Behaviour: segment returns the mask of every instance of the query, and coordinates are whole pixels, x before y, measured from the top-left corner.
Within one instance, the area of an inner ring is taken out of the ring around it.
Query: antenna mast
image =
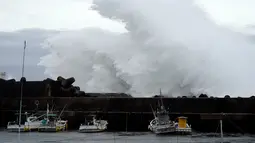
[[[161,87],[160,89],[160,97],[162,106],[164,107],[162,96]]]

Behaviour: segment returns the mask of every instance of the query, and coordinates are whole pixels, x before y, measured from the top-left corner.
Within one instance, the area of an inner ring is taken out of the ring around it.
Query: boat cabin
[[[177,118],[178,122],[178,127],[181,128],[186,128],[187,124],[187,117],[182,116]]]

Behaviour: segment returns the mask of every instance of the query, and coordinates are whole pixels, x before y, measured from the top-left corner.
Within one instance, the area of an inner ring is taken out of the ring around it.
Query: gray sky
[[[8,31],[17,30],[25,28],[33,28],[60,29],[78,29],[82,28],[86,26],[98,26],[112,29],[116,30],[120,30],[122,26],[117,26],[118,24],[113,25],[109,20],[102,19],[97,13],[88,10],[91,0],[21,0],[0,0],[1,3],[0,8],[0,31]],[[246,26],[247,24],[251,24],[255,23],[255,9],[254,11],[255,1],[253,0],[195,0],[197,4],[204,8],[212,17],[217,23],[226,25],[238,28]]]
[[[22,59],[23,47],[24,39],[28,40],[27,41],[26,55],[25,64],[25,76],[32,80],[35,79],[41,79],[45,78],[44,73],[44,68],[39,66],[36,66],[39,61],[40,57],[46,54],[47,51],[46,51],[40,47],[40,43],[42,43],[46,37],[47,37],[52,34],[56,33],[56,31],[49,31],[37,29],[31,29],[27,30],[23,29],[25,30],[21,30],[13,32],[0,32],[0,65],[0,71],[5,72],[6,72],[12,76],[19,79],[20,76],[21,78],[21,71]]]
[[[0,57],[0,71],[5,71],[17,78],[20,78],[23,41],[25,38],[28,42],[26,61],[25,74],[30,80],[35,80],[45,78],[43,67],[38,67],[37,64],[41,56],[45,55],[47,51],[40,48],[40,44],[51,34],[54,34],[58,30],[68,30],[79,29],[90,26],[94,26],[113,31],[124,31],[123,25],[122,25],[103,18],[95,12],[88,10],[90,4],[90,0],[0,0],[0,32]],[[248,31],[244,28],[250,25],[255,25],[255,0],[196,0],[196,3],[206,10],[211,17],[217,24],[224,25],[238,31]],[[48,29],[48,31],[44,30],[39,29]]]

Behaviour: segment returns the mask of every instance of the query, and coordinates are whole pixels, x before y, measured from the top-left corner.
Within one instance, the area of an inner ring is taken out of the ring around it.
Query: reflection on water
[[[195,136],[159,136],[149,133],[127,133],[129,134],[123,133],[114,133],[110,132],[102,133],[87,133],[69,132],[49,133],[45,133],[32,132],[28,133],[20,133],[20,143],[100,143],[138,143],[215,143],[221,141],[219,137],[211,137],[199,135]],[[10,133],[2,131],[0,134],[0,143],[18,143],[18,133]],[[251,136],[243,136],[239,137],[224,137],[224,142],[237,143],[251,143],[255,142],[255,138]]]

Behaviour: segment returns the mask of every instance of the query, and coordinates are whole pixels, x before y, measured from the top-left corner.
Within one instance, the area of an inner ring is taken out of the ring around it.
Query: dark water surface
[[[87,133],[69,132],[47,133],[30,132],[28,133],[20,133],[20,136],[16,133],[11,133],[4,131],[0,131],[0,143],[18,143],[20,138],[20,143],[220,143],[221,139],[218,137],[209,137],[204,135],[198,134],[190,136],[158,136],[154,134],[148,132],[142,133],[114,133],[110,132],[100,133]],[[235,143],[255,143],[255,137],[251,136],[228,137],[224,136],[224,142]]]

